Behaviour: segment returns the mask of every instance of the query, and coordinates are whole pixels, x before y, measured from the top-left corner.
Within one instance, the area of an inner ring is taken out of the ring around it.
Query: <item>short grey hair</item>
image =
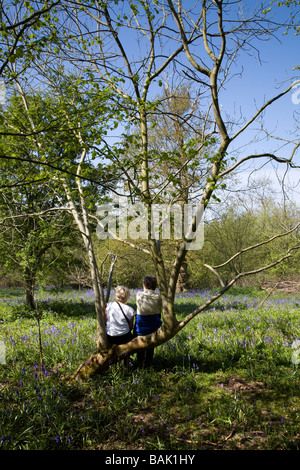
[[[117,286],[115,292],[116,300],[119,301],[126,303],[130,296],[130,292],[128,288],[124,286]]]

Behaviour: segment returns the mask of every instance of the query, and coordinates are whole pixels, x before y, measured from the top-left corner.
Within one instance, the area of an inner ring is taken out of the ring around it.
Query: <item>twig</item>
[[[34,307],[36,315],[36,317],[38,328],[38,335],[39,345],[40,363],[40,373],[42,373],[44,366],[43,356],[42,341],[41,334],[40,319],[40,315],[39,311],[37,307],[37,303],[35,300],[34,305]]]
[[[275,290],[278,285],[280,281],[278,281],[273,287],[267,295],[262,301],[256,308],[260,308],[270,296],[274,290]]]
[[[235,259],[235,258],[248,251],[255,249],[271,242],[278,238],[284,237],[290,234],[296,230],[300,226],[300,222],[298,222],[293,228],[285,232],[275,235],[268,239],[253,245],[245,248],[234,254],[233,256],[223,263],[213,267],[213,269],[217,269],[223,267]]]
[[[235,433],[237,426],[236,424],[235,424],[232,430],[228,436],[224,438],[224,441],[226,441],[230,439]]]
[[[207,264],[204,264],[204,266],[211,270],[216,276],[217,276],[222,288],[225,287],[225,284],[222,278],[218,272],[211,266]]]
[[[199,441],[194,441],[182,438],[177,437],[173,435],[171,436],[178,441],[184,442],[190,444],[196,444],[194,445],[204,444],[202,443],[207,444],[213,446],[218,446],[221,445],[217,443],[213,443],[209,441],[205,441],[201,440],[201,442]]]
[[[105,300],[107,305],[109,299],[111,287],[112,276],[114,268],[114,265],[118,257],[111,253],[112,259],[109,275],[108,280],[106,296]]]

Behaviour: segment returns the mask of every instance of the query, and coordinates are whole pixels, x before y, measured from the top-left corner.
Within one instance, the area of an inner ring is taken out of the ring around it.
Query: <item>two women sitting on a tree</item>
[[[143,280],[143,291],[139,291],[136,296],[137,313],[134,315],[134,310],[126,304],[130,296],[130,292],[128,288],[123,286],[117,286],[115,293],[116,301],[112,302],[107,305],[107,322],[106,329],[109,340],[113,344],[125,344],[132,340],[134,337],[147,335],[158,329],[162,325],[161,316],[161,297],[155,293],[157,285],[156,277],[147,275]],[[154,347],[150,347],[137,352],[138,367],[149,367],[152,362],[154,354]],[[134,327],[134,316],[136,318]]]

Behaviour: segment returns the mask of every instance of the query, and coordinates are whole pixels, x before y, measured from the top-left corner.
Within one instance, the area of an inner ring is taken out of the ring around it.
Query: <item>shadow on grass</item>
[[[13,298],[24,298],[25,296],[25,292],[24,288],[20,287],[15,287],[11,288],[7,287],[3,287],[1,288],[0,289],[0,300],[8,299]]]
[[[202,311],[204,313],[216,311],[224,311],[229,310],[244,311],[254,307],[259,304],[256,300],[244,301],[237,300],[233,300],[229,302],[216,301]],[[201,303],[193,303],[189,302],[191,303],[179,304],[175,303],[174,308],[175,313],[178,318],[179,319],[183,318],[201,306]]]
[[[163,370],[172,372],[180,370],[180,371],[185,372],[192,371],[202,373],[202,372],[211,373],[215,372],[223,368],[224,364],[220,361],[210,360],[212,361],[202,361],[192,356],[190,361],[186,360],[185,361],[179,356],[168,359],[161,357],[157,355],[153,361],[153,369],[157,371],[161,371]]]
[[[83,318],[96,318],[94,302],[73,301],[57,300],[39,300],[37,303],[37,308],[41,318],[48,317],[53,317],[53,319],[62,318],[78,319]],[[19,301],[15,304],[13,300],[10,304],[10,319],[15,320],[21,318],[36,318],[36,312],[27,306],[24,301]]]
[[[78,300],[67,301],[63,300],[42,300],[38,302],[38,308],[42,311],[42,315],[45,312],[52,313],[56,316],[71,318],[94,317],[95,319],[95,308],[93,300],[90,302]]]

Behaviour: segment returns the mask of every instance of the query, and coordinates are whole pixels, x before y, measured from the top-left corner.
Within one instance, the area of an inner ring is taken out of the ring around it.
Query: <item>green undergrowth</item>
[[[63,449],[106,450],[170,450],[207,449],[211,450],[252,449],[300,450],[300,403],[299,370],[293,355],[300,335],[300,303],[298,297],[273,295],[260,306],[263,296],[261,292],[236,288],[194,319],[173,339],[156,349],[152,368],[146,371],[136,368],[134,355],[128,369],[122,363],[112,366],[108,371],[81,384],[67,385],[63,378],[74,370],[95,349],[96,331],[92,293],[88,291],[77,292],[69,289],[58,291],[46,290],[39,293],[38,304],[40,310],[44,369],[40,371],[37,326],[34,316],[25,308],[22,291],[0,292],[0,339],[2,347],[2,363],[0,367],[0,449],[47,450]],[[176,311],[179,319],[196,308],[211,295],[210,291],[195,291],[177,296]],[[135,291],[132,291],[131,304],[135,306]]]

